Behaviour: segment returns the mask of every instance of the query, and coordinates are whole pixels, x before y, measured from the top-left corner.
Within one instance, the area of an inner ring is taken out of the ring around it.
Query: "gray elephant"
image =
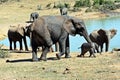
[[[38,61],[37,54],[37,47],[40,46],[44,46],[44,48],[41,55],[40,60],[44,60],[45,61],[47,60],[46,56],[48,52],[50,47],[54,44],[58,42],[59,44],[60,49],[60,53],[56,54],[57,58],[60,59],[61,59],[61,56],[65,54],[65,58],[70,58],[71,56],[70,57],[69,42],[69,34],[73,35],[74,37],[77,33],[78,34],[82,36],[84,36],[84,38],[88,41],[86,42],[91,42],[91,41],[88,35],[85,25],[83,21],[77,18],[68,16],[43,16],[41,17],[40,17],[36,20],[30,25],[27,28],[28,32],[32,33],[31,34],[31,38],[32,54],[32,60],[34,61]]]
[[[39,14],[36,12],[34,12],[30,14],[30,21],[33,21],[39,17]]]
[[[81,48],[81,54],[76,57],[84,57],[84,54],[89,51],[90,55],[88,56],[91,57],[93,55],[95,58],[95,54],[93,53],[97,53],[95,52],[99,53],[99,49],[97,48],[99,48],[97,44],[93,42],[91,43],[84,43],[81,45],[82,46],[77,49]]]
[[[106,48],[105,51],[108,51],[110,40],[111,39],[116,35],[117,31],[116,29],[104,30],[106,29],[98,29],[100,30],[95,30],[91,33],[90,34],[89,36],[92,41],[97,43],[98,45],[98,47],[99,45],[101,49],[101,53],[103,50],[103,44],[105,43]]]
[[[68,9],[66,7],[62,7],[61,9],[60,7],[60,14],[63,15],[67,15]]]
[[[16,26],[10,26],[10,29],[8,31],[8,37],[10,45],[10,48],[8,49],[12,50],[12,42],[14,42],[14,50],[16,50],[16,42],[19,41],[20,45],[20,50],[23,50],[22,43],[22,39],[24,41],[25,49],[27,52],[28,50],[26,39],[26,35],[24,27],[20,27],[20,25]]]

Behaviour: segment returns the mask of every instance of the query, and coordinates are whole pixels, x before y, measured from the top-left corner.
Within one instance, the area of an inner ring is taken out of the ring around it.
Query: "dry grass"
[[[36,62],[31,62],[31,54],[29,53],[11,53],[11,57],[6,59],[0,59],[1,63],[0,61],[0,79],[3,80],[39,80],[75,80],[119,80],[120,78],[119,73],[120,75],[120,67],[119,69],[120,63],[120,52],[114,52],[114,54],[110,53],[103,53],[102,55],[98,54],[97,53],[97,58],[87,58],[89,57],[84,58],[80,58],[76,57],[79,53],[71,53],[72,58],[66,59],[64,57],[60,60],[52,60],[56,58],[55,55],[55,53],[48,53],[48,54],[47,58],[50,59],[46,62],[42,61]],[[10,60],[11,62],[6,63],[6,60]],[[39,52],[38,57],[40,56],[41,52]],[[88,56],[87,54],[86,56]]]

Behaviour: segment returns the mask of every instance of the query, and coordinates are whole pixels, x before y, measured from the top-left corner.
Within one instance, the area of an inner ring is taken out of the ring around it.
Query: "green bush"
[[[95,4],[93,7],[93,9],[100,9],[100,5],[99,4]]]
[[[70,4],[66,3],[64,3],[64,5],[66,8],[70,8]]]
[[[84,11],[87,12],[91,12],[94,11],[90,8],[88,8]]]
[[[77,0],[79,1],[75,1],[74,7],[90,7],[91,5],[91,4],[90,0]]]
[[[0,45],[0,58],[6,58],[10,56],[10,53],[9,55],[8,51],[3,50],[2,47],[4,45]]]
[[[103,5],[105,0],[92,0],[94,1],[93,5],[99,4],[97,5]]]
[[[37,10],[41,10],[41,8],[42,10],[41,5],[37,5]]]
[[[113,1],[105,1],[103,5],[103,8],[106,9],[111,10],[115,10],[117,8]]]
[[[8,1],[9,0],[0,0],[0,3],[4,3]]]
[[[116,0],[113,2],[120,2],[120,0]]]

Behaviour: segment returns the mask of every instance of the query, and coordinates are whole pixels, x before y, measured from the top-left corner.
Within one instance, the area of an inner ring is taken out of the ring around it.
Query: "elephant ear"
[[[65,21],[63,25],[64,29],[70,34],[74,36],[75,36],[76,32],[76,30],[74,26],[74,21],[72,19],[69,19],[65,20]]]
[[[22,27],[18,26],[17,31],[21,36],[24,36],[25,32],[25,31],[24,27]]]

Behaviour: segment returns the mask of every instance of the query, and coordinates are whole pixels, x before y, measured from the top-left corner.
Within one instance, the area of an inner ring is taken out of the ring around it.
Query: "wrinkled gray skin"
[[[14,44],[14,50],[16,50],[16,42],[19,41],[20,46],[20,50],[23,50],[22,41],[23,40],[24,41],[25,49],[27,52],[28,50],[26,39],[26,36],[24,27],[20,27],[19,24],[16,28],[16,26],[10,26],[10,29],[8,31],[8,37],[10,45],[10,48],[8,49],[12,50],[12,41]]]
[[[80,57],[84,57],[84,54],[89,51],[90,55],[88,56],[91,57],[93,55],[95,58],[95,54],[93,53],[97,53],[95,52],[99,53],[98,47],[99,48],[97,44],[93,42],[94,43],[83,43],[80,48],[81,48],[81,54],[77,56]]]
[[[47,60],[46,56],[48,52],[50,47],[57,42],[59,43],[60,49],[60,53],[56,54],[57,58],[60,59],[62,55],[66,54],[65,55],[65,58],[70,58],[71,56],[70,57],[69,42],[69,34],[73,35],[74,37],[77,33],[78,34],[84,37],[87,41],[87,42],[91,42],[91,40],[90,40],[85,26],[83,21],[77,18],[66,16],[44,16],[40,17],[36,20],[30,25],[27,28],[31,35],[31,39],[32,53],[32,60],[34,61],[38,61],[37,54],[37,50],[38,46],[44,46],[44,48],[41,55],[40,60],[44,60],[45,61]]]
[[[68,9],[65,7],[61,8],[60,9],[60,14],[63,15],[67,15]]]
[[[33,21],[39,17],[39,14],[36,12],[34,12],[30,14],[30,21]]]
[[[96,30],[91,33],[90,34],[89,36],[92,41],[98,44],[99,47],[100,45],[101,50],[99,51],[103,52],[103,45],[105,42],[105,48],[106,46],[105,51],[107,52],[109,47],[110,39],[111,39],[116,35],[117,31],[116,29],[104,30],[106,29],[98,29],[100,30]]]

